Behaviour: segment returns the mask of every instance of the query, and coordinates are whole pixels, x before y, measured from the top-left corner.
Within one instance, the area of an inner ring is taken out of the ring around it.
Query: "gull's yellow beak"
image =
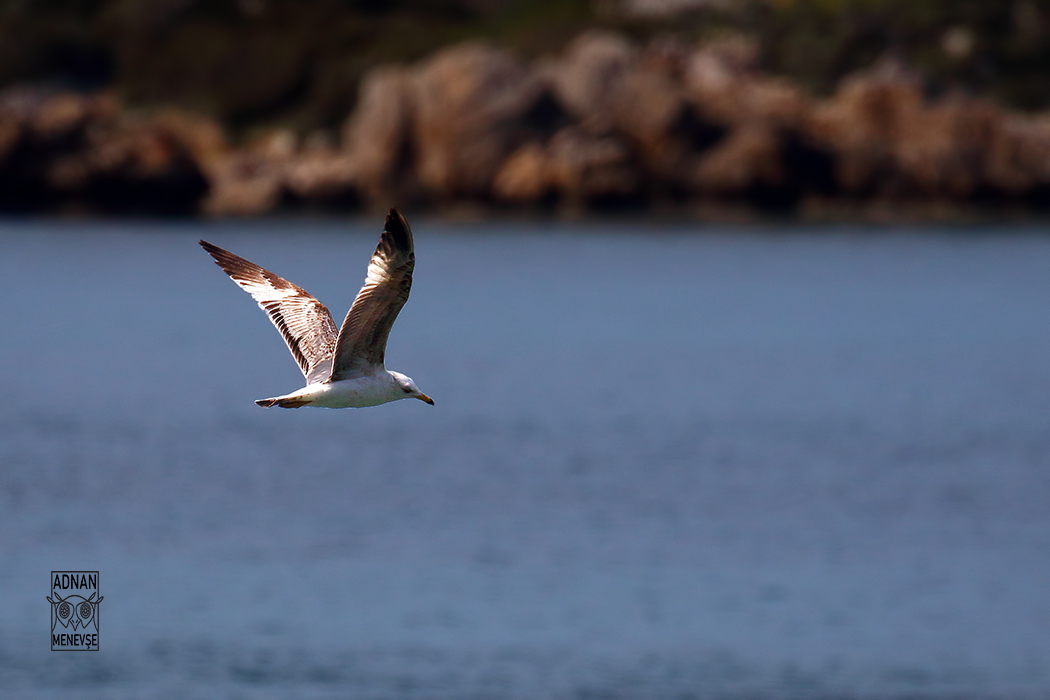
[[[433,405],[435,403],[432,398],[424,394],[420,393],[416,398],[428,404]]]

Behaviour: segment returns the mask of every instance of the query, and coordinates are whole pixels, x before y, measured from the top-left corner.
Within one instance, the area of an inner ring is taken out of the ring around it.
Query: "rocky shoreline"
[[[818,99],[787,80],[761,73],[754,45],[740,38],[694,46],[663,39],[639,47],[620,34],[592,30],[579,36],[558,56],[529,64],[483,42],[450,46],[415,64],[376,66],[362,80],[357,104],[338,136],[322,132],[303,138],[276,128],[235,146],[216,121],[177,110],[128,110],[110,93],[83,94],[22,88],[0,93],[0,211],[9,213],[58,212],[161,215],[256,216],[296,208],[322,211],[382,208],[395,201],[409,208],[490,207],[511,211],[546,210],[567,214],[596,211],[702,211],[726,207],[753,212],[806,216],[854,210],[948,212],[977,207],[1036,213],[1050,211],[1050,114],[1021,114],[979,98],[957,94],[927,97],[922,78],[890,57],[843,79],[832,96]]]

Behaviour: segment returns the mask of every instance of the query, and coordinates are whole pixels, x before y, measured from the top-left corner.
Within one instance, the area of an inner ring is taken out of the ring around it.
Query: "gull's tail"
[[[283,408],[299,408],[308,404],[307,400],[285,397],[267,398],[266,399],[256,400],[257,405],[266,408],[277,406]]]

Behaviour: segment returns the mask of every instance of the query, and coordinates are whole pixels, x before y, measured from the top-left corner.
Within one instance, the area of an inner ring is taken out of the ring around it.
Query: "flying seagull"
[[[415,398],[432,405],[434,401],[420,391],[411,377],[385,369],[385,350],[390,329],[409,296],[414,265],[413,237],[408,222],[397,208],[392,208],[369,265],[366,280],[338,331],[328,308],[300,287],[265,269],[223,249],[201,240],[200,244],[226,273],[257,302],[280,332],[306,379],[307,386],[291,394],[255,401],[265,407],[298,408],[304,406],[338,408],[374,406],[404,398]]]

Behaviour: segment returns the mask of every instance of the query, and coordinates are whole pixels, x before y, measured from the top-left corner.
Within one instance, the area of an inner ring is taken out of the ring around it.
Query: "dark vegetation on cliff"
[[[584,28],[601,27],[621,31],[642,44],[657,35],[672,34],[691,44],[731,30],[757,39],[764,71],[789,77],[819,94],[829,94],[843,77],[891,51],[927,77],[930,91],[958,89],[991,97],[1010,107],[1037,109],[1050,105],[1046,76],[1050,74],[1050,0],[740,0],[669,17],[638,17],[622,11],[614,0],[227,0],[0,0],[0,85],[47,82],[77,89],[113,88],[130,105],[176,105],[211,115],[236,131],[259,124],[284,124],[300,132],[341,124],[355,103],[359,81],[369,67],[382,63],[415,61],[445,45],[482,37],[527,59],[557,52]]]

